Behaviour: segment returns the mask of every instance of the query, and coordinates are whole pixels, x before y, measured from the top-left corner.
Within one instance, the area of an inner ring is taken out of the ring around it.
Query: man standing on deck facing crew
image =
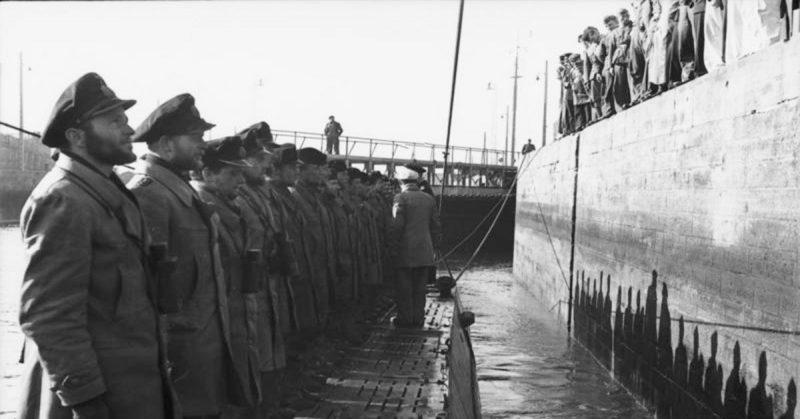
[[[171,376],[185,417],[218,417],[228,400],[226,377],[226,369],[230,368],[229,311],[224,280],[217,241],[218,235],[217,223],[219,215],[203,202],[187,180],[186,171],[202,169],[205,145],[202,134],[214,126],[201,118],[191,94],[181,94],[164,103],[151,113],[135,132],[134,142],[147,142],[149,151],[138,164],[128,185],[139,200],[153,241],[167,243],[168,253],[178,259],[171,281],[183,301],[182,310],[167,315],[168,331],[168,358],[172,365]]]
[[[329,121],[326,125],[324,129],[324,134],[327,140],[326,149],[327,154],[339,154],[339,138],[343,131],[341,126],[335,119],[333,115],[329,116]]]
[[[400,166],[396,170],[396,178],[402,182],[402,191],[395,196],[392,211],[393,217],[390,236],[390,247],[396,269],[398,317],[393,321],[397,327],[420,327],[424,321],[425,289],[426,283],[431,271],[435,269],[434,254],[441,241],[441,228],[434,198],[420,190],[417,182],[419,175],[416,171]]]
[[[112,170],[114,165],[129,163],[135,160],[131,145],[132,131],[124,111],[137,102],[117,98],[98,74],[88,73],[69,86],[59,99],[42,137],[45,146],[59,149],[60,156],[55,166],[32,192],[21,213],[21,230],[29,259],[23,280],[19,321],[26,338],[23,403],[18,412],[20,418],[179,418],[168,379],[157,314],[148,281],[147,236],[138,202]]]

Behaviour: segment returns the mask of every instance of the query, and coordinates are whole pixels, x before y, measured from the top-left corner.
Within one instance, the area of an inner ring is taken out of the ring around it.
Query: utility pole
[[[505,162],[507,166],[508,164],[508,158],[509,136],[509,107],[507,104],[506,108],[505,119],[506,124],[505,135],[504,158],[504,164]]]
[[[486,150],[487,144],[487,136],[486,131],[484,131],[483,136],[483,146],[481,164],[485,164],[484,165],[488,164],[487,159],[487,148]]]
[[[19,57],[19,127],[24,130],[24,113],[23,90],[23,55],[20,50]],[[21,171],[25,171],[25,143],[22,130],[19,131],[19,136],[21,155],[20,163],[21,165]]]
[[[514,79],[513,98],[513,108],[511,142],[511,164],[514,165],[515,164],[513,156],[516,150],[516,130],[517,108],[517,101],[518,79],[522,77],[518,73],[518,58],[519,48],[518,44],[516,48],[515,59],[515,67],[513,79]]]
[[[544,84],[543,112],[542,133],[542,146],[546,145],[547,118],[548,89],[548,62],[546,59],[545,63]]]

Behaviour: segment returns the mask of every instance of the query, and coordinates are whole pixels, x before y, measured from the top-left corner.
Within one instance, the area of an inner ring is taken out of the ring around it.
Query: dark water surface
[[[568,343],[565,325],[556,321],[555,316],[512,278],[511,262],[482,262],[465,274],[459,282],[459,290],[466,309],[475,312],[477,322],[470,328],[476,361],[483,414],[485,418],[648,418],[652,417],[582,348]]]

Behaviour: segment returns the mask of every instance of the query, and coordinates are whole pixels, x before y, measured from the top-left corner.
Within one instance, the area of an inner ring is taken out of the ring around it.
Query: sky
[[[194,95],[202,117],[217,125],[207,137],[227,136],[259,120],[266,120],[274,130],[321,132],[329,115],[335,115],[346,135],[445,144],[459,6],[458,0],[297,0],[293,1],[57,2],[0,2],[0,122],[20,124],[20,53],[23,61],[23,128],[41,133],[57,98],[69,84],[88,71],[98,72],[119,97],[139,100],[127,113],[134,128],[161,103],[184,91]],[[559,53],[578,50],[576,37],[588,24],[602,29],[602,18],[630,5],[630,1],[580,0],[466,0],[456,87],[451,144],[482,148],[485,134],[487,148],[504,149],[506,134],[506,106],[511,108],[515,51],[519,45],[519,75],[516,133],[517,150],[529,138],[541,143],[545,61],[549,59],[548,142],[557,117],[559,90],[554,70]]]

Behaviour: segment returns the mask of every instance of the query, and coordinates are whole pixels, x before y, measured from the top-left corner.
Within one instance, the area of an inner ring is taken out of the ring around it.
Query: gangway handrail
[[[375,152],[379,145],[392,147],[388,153],[391,159],[404,159],[397,156],[397,149],[411,150],[411,158],[406,160],[419,160],[438,161],[437,152],[443,153],[445,149],[444,145],[429,142],[381,139],[357,136],[342,135],[340,139],[340,144],[344,142],[344,157],[357,156],[354,152],[356,146],[363,147],[369,147],[363,152],[370,157],[375,156]],[[473,164],[478,160],[472,153],[480,153],[481,165],[497,167],[512,167],[518,160],[521,153],[503,150],[452,145],[447,149],[453,158],[459,155],[463,157],[463,161],[454,158],[456,164],[462,163]],[[326,137],[323,133],[287,130],[273,130],[272,132],[278,142],[282,138],[289,138],[299,147],[305,146],[307,140],[319,141],[320,149],[324,149]],[[417,156],[417,151],[425,153],[430,148],[430,156]],[[513,159],[510,163],[506,159]]]

